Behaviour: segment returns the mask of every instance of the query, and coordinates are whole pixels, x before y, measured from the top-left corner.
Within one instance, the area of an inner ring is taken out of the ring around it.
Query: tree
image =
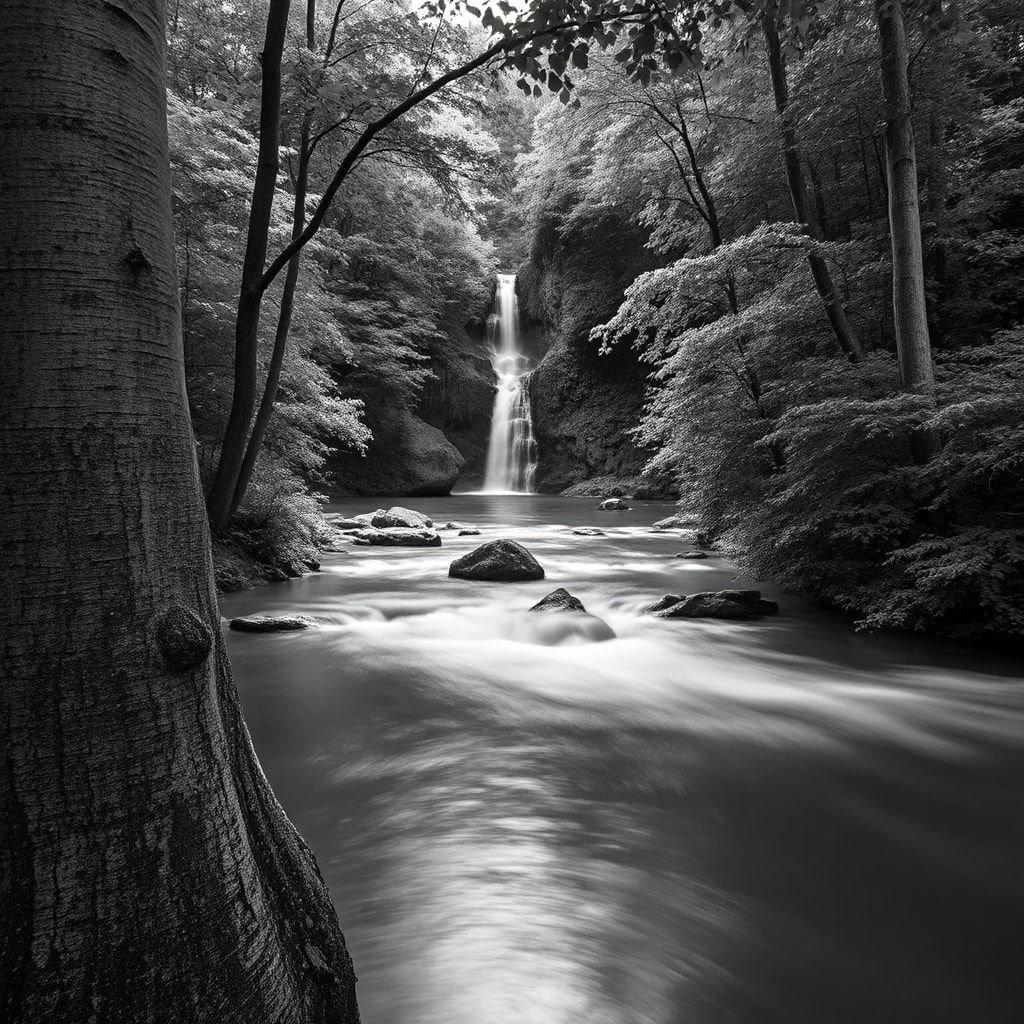
[[[801,154],[789,107],[789,90],[785,59],[779,33],[777,4],[771,0],[765,6],[761,16],[761,26],[770,70],[774,102],[782,123],[783,155],[787,181],[797,222],[805,225],[809,235],[820,241],[823,236],[813,207],[809,204],[803,172]],[[857,363],[863,356],[861,345],[849,322],[826,262],[816,250],[809,250],[807,256],[814,282],[839,345],[850,360]]]
[[[908,54],[901,0],[874,0],[880,48],[881,74],[886,120],[886,158],[893,271],[893,303],[897,351],[903,389],[919,396],[935,408],[935,381],[927,314],[915,143],[908,76]],[[912,443],[916,459],[924,463],[937,452],[940,442],[934,429],[914,432]]]
[[[0,743],[5,754],[0,786],[0,1006],[8,1021],[201,1022],[356,1022],[353,971],[330,899],[310,853],[273,797],[249,742],[221,637],[194,449],[186,408],[168,173],[162,3],[143,0],[129,7],[78,0],[4,0],[0,5],[0,135],[7,145],[0,175],[0,429],[3,643],[0,649]]]

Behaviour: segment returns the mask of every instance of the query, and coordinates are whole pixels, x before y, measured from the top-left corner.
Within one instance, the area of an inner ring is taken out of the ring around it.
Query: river
[[[657,596],[732,586],[736,570],[723,559],[675,560],[686,542],[648,529],[673,507],[643,502],[627,513],[598,512],[595,499],[467,495],[405,501],[436,519],[474,522],[482,537],[445,536],[443,549],[363,548],[325,559],[322,574],[224,597],[223,614],[303,612],[324,618],[324,629],[274,636],[228,633],[230,655],[254,744],[277,795],[314,851],[337,905],[359,978],[358,993],[365,1024],[1018,1024],[1024,1014],[1024,690],[1013,659],[981,648],[903,636],[856,634],[841,617],[809,608],[800,597],[762,588],[783,607],[780,616],[755,622],[661,621],[636,614]],[[508,536],[528,546],[548,572],[543,583],[489,584],[448,579],[448,562],[485,539]],[[531,603],[564,585],[617,632],[613,641],[552,644]],[[365,499],[331,507],[348,515],[376,507]],[[605,528],[606,537],[572,536],[568,526]]]

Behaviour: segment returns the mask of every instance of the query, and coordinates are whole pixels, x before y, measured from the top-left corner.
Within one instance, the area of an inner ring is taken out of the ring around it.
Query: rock
[[[449,577],[474,580],[512,582],[543,579],[545,574],[543,569],[529,551],[515,541],[500,539],[483,544],[452,562],[449,571]]]
[[[274,583],[286,581],[289,577],[283,570],[275,566],[271,566],[266,569],[265,578],[269,582]]]
[[[378,529],[395,528],[403,528],[418,529],[429,528],[433,526],[433,521],[423,514],[407,508],[396,506],[387,510],[375,512],[370,521],[370,525]]]
[[[303,630],[315,626],[316,622],[310,617],[302,615],[255,615],[232,618],[229,625],[232,630],[247,632],[283,632]]]
[[[547,595],[540,601],[528,610],[532,612],[573,612],[586,613],[586,609],[580,600],[563,588],[559,588]]]
[[[303,560],[303,563],[310,571],[317,572],[321,571],[321,562],[319,558],[315,557],[311,557]]]
[[[650,612],[660,618],[697,618],[706,617],[724,619],[746,619],[779,612],[776,602],[762,599],[759,590],[725,590],[717,592],[701,592],[686,596],[674,604],[664,605],[667,598],[657,603],[663,607],[651,606]]]
[[[424,496],[449,494],[465,465],[466,459],[442,431],[409,411],[379,405],[371,401],[364,409],[365,420],[373,435],[365,455],[343,449],[332,457],[328,466],[338,484],[331,486],[332,493],[338,496],[358,494],[371,495]]]
[[[442,544],[441,538],[437,532],[431,529],[390,528],[385,529],[363,529],[354,535],[353,544],[360,546],[393,546],[438,547]]]
[[[288,577],[293,579],[300,578],[305,575],[306,569],[303,563],[296,559],[281,564],[280,567]]]
[[[708,553],[703,551],[689,551],[689,552],[676,553],[675,557],[682,559],[704,559],[708,557]]]
[[[599,505],[598,509],[604,511],[623,511],[630,510],[631,506],[622,498],[608,498]]]
[[[652,604],[643,608],[640,614],[654,614],[663,610],[669,608],[683,600],[683,595],[667,595]]]
[[[472,524],[456,521],[449,521],[437,527],[440,530],[455,530],[474,529]]]
[[[349,532],[365,528],[366,526],[370,525],[369,521],[362,521],[362,519],[350,518],[340,518],[331,521],[332,526],[337,530],[341,532]]]
[[[605,531],[599,528],[589,527],[576,527],[578,528],[573,528],[571,532],[575,535],[584,536],[606,536]]]
[[[481,531],[475,528],[468,528],[459,530],[459,536],[471,536],[480,535]]]
[[[686,529],[690,528],[692,524],[685,516],[678,514],[656,521],[652,526],[652,530],[659,531]]]

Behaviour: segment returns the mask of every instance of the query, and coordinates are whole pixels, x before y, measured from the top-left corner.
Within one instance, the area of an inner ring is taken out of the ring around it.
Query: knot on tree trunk
[[[156,627],[157,644],[164,662],[172,670],[183,671],[197,667],[206,659],[212,647],[213,635],[211,630],[193,610],[181,605],[174,605],[167,609],[160,618]]]

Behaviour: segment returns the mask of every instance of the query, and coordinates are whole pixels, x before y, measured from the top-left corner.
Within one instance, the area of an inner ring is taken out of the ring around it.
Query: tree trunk
[[[261,283],[266,261],[269,231],[279,163],[279,152],[282,56],[290,5],[289,0],[270,0],[264,47],[261,57],[261,98],[258,161],[251,205],[235,326],[234,379],[231,405],[217,469],[207,497],[207,505],[211,529],[217,534],[227,527],[256,404],[258,341],[261,302],[264,289]]]
[[[9,1022],[136,1024],[304,1024],[358,1021],[352,968],[329,896],[311,855],[275,801],[251,748],[223,647],[193,441],[187,413],[171,214],[165,115],[163,6],[160,0],[97,3],[92,0],[0,0],[0,135],[6,146],[0,169],[0,570],[0,751],[0,1019]]]
[[[886,160],[893,269],[893,301],[896,344],[903,390],[925,397],[933,405],[935,400],[934,374],[927,318],[915,146],[908,75],[908,53],[900,0],[876,0],[875,7],[880,46],[881,72],[886,118]],[[938,451],[938,438],[934,431],[917,431],[911,440],[915,458],[924,463]]]
[[[273,412],[290,329],[302,255],[300,250],[294,254],[289,262],[284,281],[274,342],[263,393],[252,427],[240,468],[228,514],[230,520],[244,499]],[[301,124],[293,205],[292,240],[300,235],[305,225],[305,210],[311,152],[310,137],[313,110],[307,108]],[[306,46],[312,51],[315,44],[315,0],[307,0],[306,15]]]
[[[789,94],[785,63],[778,30],[776,4],[770,3],[761,19],[762,33],[765,41],[775,105],[782,123],[783,139],[783,157],[787,182],[797,222],[805,226],[808,236],[817,240],[823,240],[817,218],[808,200],[799,145],[789,109]],[[838,343],[851,362],[858,362],[864,357],[859,341],[847,317],[826,262],[817,252],[809,252],[808,258],[813,280]]]

